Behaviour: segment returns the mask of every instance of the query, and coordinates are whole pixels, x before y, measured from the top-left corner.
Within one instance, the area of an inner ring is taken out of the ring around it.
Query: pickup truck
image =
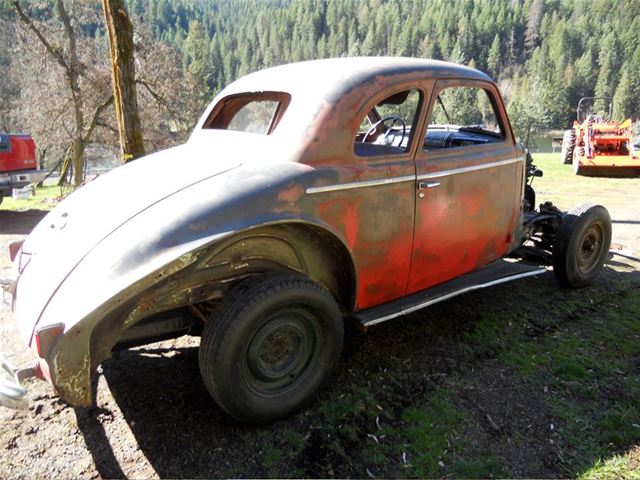
[[[312,400],[338,362],[343,347],[344,321],[354,321],[367,328],[467,292],[551,271],[564,288],[586,287],[594,280],[608,256],[612,223],[605,207],[586,204],[564,213],[547,201],[537,205],[531,179],[541,175],[524,148],[516,141],[497,85],[479,70],[445,62],[403,58],[345,58],[311,61],[271,68],[245,76],[225,88],[205,111],[187,143],[131,162],[85,185],[56,206],[21,245],[11,246],[15,274],[5,281],[24,342],[32,349],[38,361],[24,370],[5,365],[0,403],[24,407],[27,396],[19,380],[33,373],[51,383],[64,402],[85,407],[95,404],[95,371],[113,350],[188,334],[201,336],[198,359],[204,387],[225,412],[245,423],[261,423],[288,416]],[[112,195],[117,190],[136,195]]]
[[[36,156],[36,147],[33,138],[27,134],[12,134],[0,133],[0,204],[5,196],[11,196],[12,190],[26,186],[41,181],[45,174],[40,168],[38,160]]]

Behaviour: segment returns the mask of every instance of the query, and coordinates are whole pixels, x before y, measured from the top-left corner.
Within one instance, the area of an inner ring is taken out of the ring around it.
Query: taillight
[[[22,241],[15,241],[10,243],[9,246],[9,255],[12,262],[14,261],[24,242],[24,240],[20,240]]]
[[[65,326],[61,323],[41,328],[36,331],[35,336],[36,346],[39,357],[46,359],[50,353],[51,349],[55,342],[64,332]]]

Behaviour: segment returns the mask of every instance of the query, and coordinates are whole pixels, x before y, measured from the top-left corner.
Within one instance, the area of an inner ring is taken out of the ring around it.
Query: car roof
[[[346,57],[299,62],[269,68],[249,74],[232,83],[222,92],[225,96],[231,94],[254,91],[282,91],[294,93],[314,92],[316,95],[320,93],[334,97],[359,85],[373,80],[377,77],[404,74],[415,76],[417,74],[429,78],[455,78],[491,81],[490,77],[475,69],[454,63],[436,60],[401,57]]]

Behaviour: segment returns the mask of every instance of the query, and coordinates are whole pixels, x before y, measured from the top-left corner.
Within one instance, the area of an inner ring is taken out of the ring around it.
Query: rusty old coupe
[[[3,361],[2,404],[19,408],[28,401],[20,380],[32,374],[48,380],[64,402],[86,407],[95,403],[92,375],[113,350],[191,333],[200,336],[199,363],[204,384],[219,405],[238,420],[257,423],[274,420],[294,412],[314,397],[341,354],[345,317],[368,326],[403,315],[464,292],[546,272],[550,266],[563,287],[580,287],[589,284],[601,269],[611,241],[611,221],[604,207],[585,205],[564,213],[548,202],[536,207],[530,180],[541,175],[514,136],[497,85],[480,71],[451,63],[406,58],[353,58],[312,61],[277,67],[250,74],[226,87],[206,110],[187,143],[122,166],[79,189],[46,216],[21,246],[13,244],[14,274],[4,280],[23,338],[38,358],[32,367],[18,370]]]

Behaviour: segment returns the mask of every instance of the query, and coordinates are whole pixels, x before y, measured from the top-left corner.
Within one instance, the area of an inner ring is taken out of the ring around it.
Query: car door
[[[349,114],[352,124],[349,152],[342,156],[322,162],[322,169],[330,171],[337,181],[331,181],[326,185],[308,188],[306,192],[313,195],[319,218],[342,234],[353,255],[357,277],[357,309],[363,309],[405,296],[410,271],[413,243],[415,204],[415,169],[414,156],[421,139],[412,133],[412,127],[419,133],[424,119],[424,92],[418,79],[391,84],[370,94],[370,86],[355,111]],[[386,118],[384,122],[375,129],[375,124]],[[349,98],[357,98],[359,94],[355,93]]]
[[[488,82],[465,80],[438,80],[430,100],[423,145],[416,153],[416,209],[414,243],[408,293],[412,293],[446,281],[483,266],[509,252],[514,242],[514,230],[520,219],[521,176],[524,165],[517,159],[515,144],[502,101],[495,86]]]

